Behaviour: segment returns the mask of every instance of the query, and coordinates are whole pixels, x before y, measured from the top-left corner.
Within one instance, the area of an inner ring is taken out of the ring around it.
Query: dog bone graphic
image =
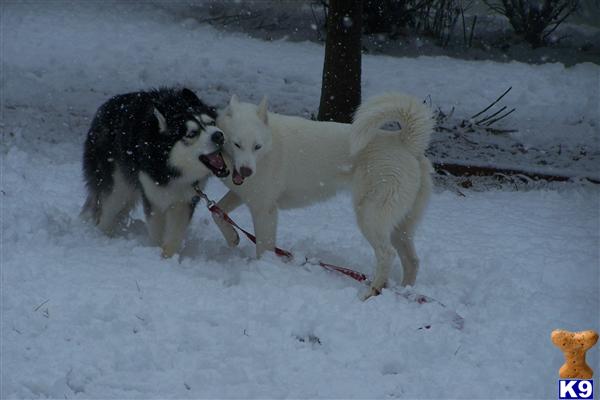
[[[551,340],[557,347],[563,351],[566,362],[561,367],[559,371],[560,378],[567,379],[591,379],[593,375],[593,371],[587,363],[585,357],[586,351],[595,345],[598,340],[598,333],[592,330],[577,332],[571,332],[564,330],[554,330],[551,334]]]

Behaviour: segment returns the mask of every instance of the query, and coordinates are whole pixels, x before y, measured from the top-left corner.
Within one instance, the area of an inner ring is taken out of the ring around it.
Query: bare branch
[[[493,114],[490,115],[480,120],[475,122],[477,126],[484,122],[494,117],[503,111],[508,107],[504,106],[502,108]]]
[[[488,122],[487,122],[486,126],[489,126],[498,121],[504,118],[509,115],[516,110],[514,107],[513,109],[501,116]]]
[[[50,299],[47,299],[33,309],[34,312],[36,312],[44,305],[49,302]]]
[[[470,119],[473,119],[482,114],[488,110],[502,99],[512,88],[512,86],[511,86],[499,97],[487,107],[483,110],[476,114],[471,117]]]

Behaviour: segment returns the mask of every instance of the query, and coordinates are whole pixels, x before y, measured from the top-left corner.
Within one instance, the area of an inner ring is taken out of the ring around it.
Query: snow
[[[557,371],[564,359],[549,339],[552,329],[599,330],[600,194],[597,187],[566,184],[547,189],[519,192],[505,190],[463,191],[464,197],[447,190],[436,191],[415,241],[422,265],[415,289],[447,305],[412,303],[388,290],[365,303],[359,301],[362,285],[316,266],[279,260],[273,255],[254,261],[252,244],[244,240],[237,249],[228,249],[203,207],[195,214],[181,257],[165,261],[149,243],[139,209],[127,230],[109,239],[77,217],[84,198],[81,170],[81,145],[94,110],[111,95],[153,86],[181,83],[194,88],[207,102],[222,106],[233,91],[254,102],[267,94],[275,111],[308,116],[317,109],[323,48],[312,43],[264,42],[181,20],[151,3],[78,3],[2,2],[2,128],[1,398],[307,398],[550,398],[556,396]],[[424,98],[431,94],[436,105],[476,112],[513,84],[512,106],[519,106],[510,123],[520,126],[523,142],[598,146],[598,66],[590,63],[567,68],[559,64],[536,65],[455,60],[443,57],[399,58],[367,55],[363,61],[364,92],[367,96],[397,88]],[[356,227],[348,194],[341,194],[327,202],[280,214],[279,244],[297,253],[372,274],[372,252]],[[449,309],[465,317],[464,329],[457,329],[448,320]],[[240,225],[251,228],[250,215],[243,209],[231,215]],[[226,189],[214,178],[206,191],[217,199]],[[599,372],[598,345],[588,353],[588,363]]]
[[[74,134],[80,137],[97,107],[111,95],[156,85],[185,84],[199,91],[206,100],[217,105],[224,105],[232,92],[238,92],[243,100],[259,102],[264,94],[269,96],[274,111],[309,117],[316,112],[320,96],[323,47],[310,42],[290,43],[282,40],[270,42],[249,39],[243,34],[227,34],[203,25],[190,23],[191,16],[178,17],[149,3],[136,4],[81,2],[62,7],[36,3],[36,8],[9,3],[5,8],[3,55],[3,89],[7,93],[5,114],[8,120],[29,120],[57,139],[66,134],[66,141],[73,141]],[[365,56],[363,60],[363,96],[368,97],[389,90],[402,90],[431,101],[433,106],[448,112],[454,107],[456,119],[469,118],[489,104],[509,87],[514,89],[501,103],[518,111],[498,124],[498,128],[519,129],[513,136],[456,138],[452,135],[440,134],[431,149],[432,158],[436,161],[477,164],[486,166],[493,162],[502,167],[517,163],[525,170],[554,174],[559,170],[567,175],[599,178],[597,165],[600,161],[599,108],[600,67],[589,62],[567,68],[561,64],[530,65],[514,62],[466,61],[442,57],[401,58],[385,56]],[[503,150],[492,160],[480,150],[488,145]],[[54,121],[39,121],[39,109],[56,114]],[[529,155],[512,147],[515,143],[532,150]],[[479,141],[482,145],[472,149],[468,142]],[[31,134],[15,132],[20,139]]]

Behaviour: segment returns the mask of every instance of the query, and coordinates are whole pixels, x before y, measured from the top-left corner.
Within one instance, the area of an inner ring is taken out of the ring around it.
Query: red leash
[[[256,237],[251,233],[242,228],[234,221],[230,218],[228,214],[218,207],[213,201],[209,201],[207,207],[212,213],[217,215],[243,233],[251,241],[256,245]],[[365,274],[346,268],[337,266],[319,261],[317,264],[326,269],[335,271],[343,274],[359,282],[363,282],[369,280]],[[276,255],[292,259],[294,258],[293,254],[289,251],[276,247],[275,247],[274,251]]]
[[[457,313],[448,309],[444,304],[437,300],[424,295],[412,292],[401,292],[394,289],[394,293],[408,300],[419,304],[430,303],[434,303],[446,308],[451,315],[452,325],[457,329],[462,330],[464,323],[464,318]],[[197,186],[194,186],[199,198],[204,199],[207,203],[207,207],[210,212],[218,216],[243,233],[251,241],[256,245],[256,236],[242,228],[225,213],[222,209],[218,207],[214,201],[209,199]],[[367,275],[351,269],[330,264],[318,260],[317,264],[325,269],[343,274],[361,283],[369,283]],[[276,255],[290,259],[294,258],[293,254],[287,250],[275,247],[274,251]],[[431,325],[427,324],[417,329],[430,329]],[[306,263],[310,262],[307,257]]]

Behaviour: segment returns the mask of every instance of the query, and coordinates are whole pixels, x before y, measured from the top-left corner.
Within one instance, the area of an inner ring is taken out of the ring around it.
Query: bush
[[[444,48],[450,40],[461,12],[461,5],[458,0],[426,0],[416,3],[421,6],[416,9],[414,20],[414,27],[417,32],[422,32],[437,39]]]
[[[463,0],[364,0],[363,7],[364,29],[366,33],[393,33],[401,29],[407,28],[415,33],[435,37],[442,46],[446,46],[451,38],[459,17],[464,11]]]
[[[577,9],[579,0],[499,0],[499,2],[488,1],[485,1],[489,8],[507,17],[516,34],[522,37],[535,48],[543,46],[547,43],[547,38],[571,13]]]
[[[405,29],[415,33],[433,37],[443,46],[448,45],[460,16],[462,16],[463,29],[465,45],[467,45],[466,30],[464,13],[471,5],[470,0],[363,0],[362,20],[363,24],[363,33],[368,34],[385,33],[393,37],[399,32]],[[329,0],[314,0],[312,4],[315,21],[320,22],[315,13],[315,6],[321,6],[326,17],[329,6]],[[472,22],[470,42],[476,21],[475,17]]]

